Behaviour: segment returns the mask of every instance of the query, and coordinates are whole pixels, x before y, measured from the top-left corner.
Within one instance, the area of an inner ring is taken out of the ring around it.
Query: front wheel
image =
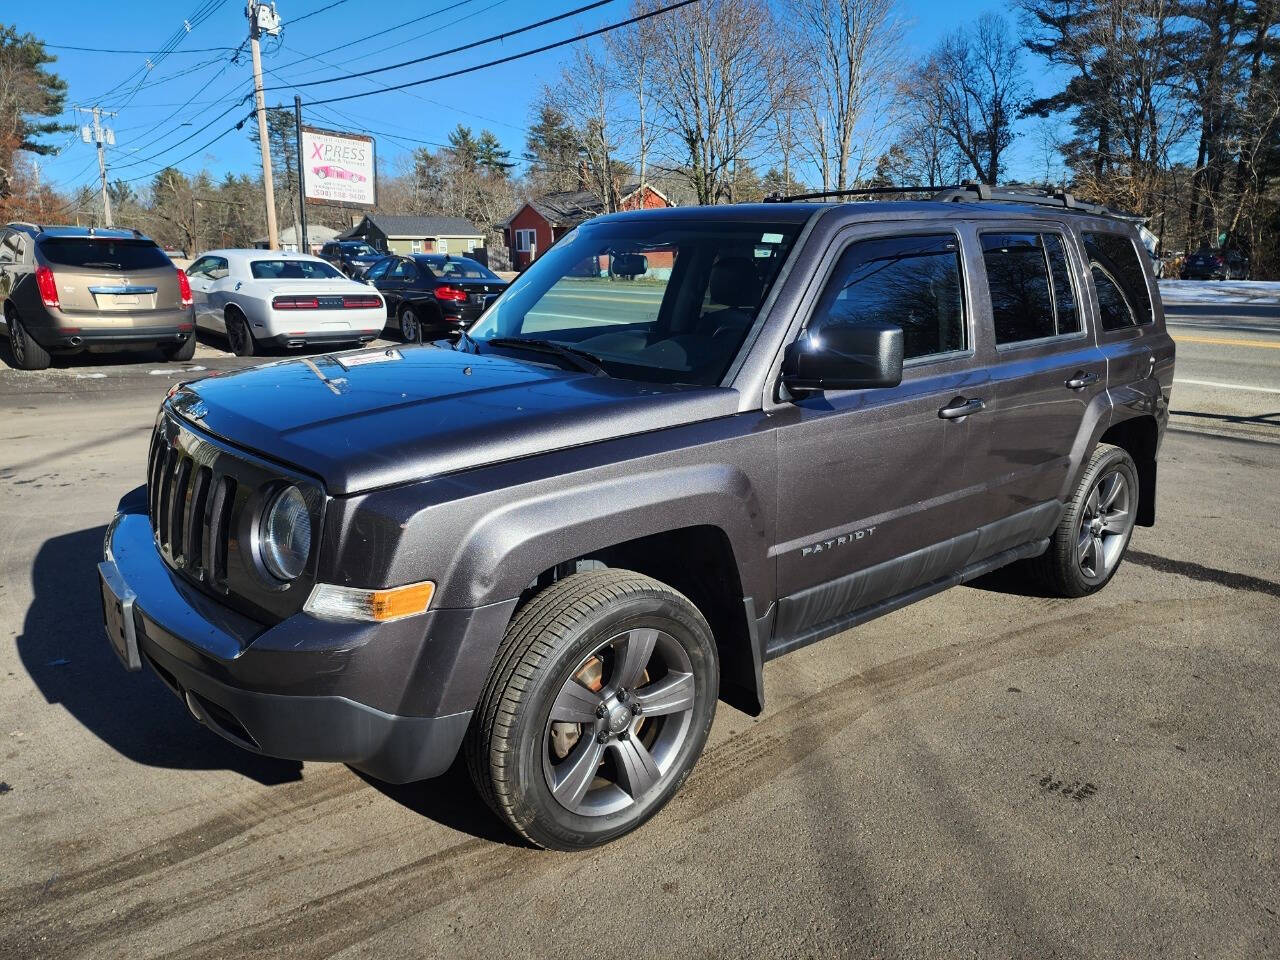
[[[1079,597],[1101,590],[1116,573],[1129,544],[1137,515],[1139,490],[1136,466],[1128,453],[1120,447],[1102,444],[1096,448],[1045,554],[1032,562],[1032,567],[1041,582],[1059,597]]]
[[[564,850],[584,849],[608,842],[640,826],[672,798],[702,752],[713,719],[718,691],[718,659],[710,628],[697,608],[682,594],[653,579],[622,569],[571,575],[543,591],[519,611],[506,632],[467,737],[466,755],[473,780],[484,799],[511,828],[539,847]]]

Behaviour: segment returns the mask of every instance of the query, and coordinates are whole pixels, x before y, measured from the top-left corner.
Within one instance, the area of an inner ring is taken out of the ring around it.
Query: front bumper
[[[124,593],[131,601],[123,606],[136,641],[136,665],[148,664],[199,721],[233,743],[257,753],[289,759],[344,762],[382,780],[401,783],[433,777],[446,771],[455,757],[514,601],[468,610],[441,610],[386,624],[335,622],[298,614],[268,628],[245,617],[189,586],[167,567],[155,547],[143,497],[130,496],[107,530],[102,578],[113,585],[103,599]]]

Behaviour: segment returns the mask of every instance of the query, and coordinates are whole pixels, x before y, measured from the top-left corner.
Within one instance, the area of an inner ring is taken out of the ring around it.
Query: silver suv
[[[193,303],[187,279],[155,242],[138,232],[75,227],[43,227],[26,223],[11,223],[0,231],[0,298],[14,365],[23,370],[46,369],[53,353],[73,353],[139,346],[156,346],[170,359],[191,360],[195,346]]]

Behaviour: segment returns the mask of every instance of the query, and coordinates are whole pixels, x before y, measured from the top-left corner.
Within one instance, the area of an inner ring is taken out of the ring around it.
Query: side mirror
[[[815,334],[806,334],[786,347],[782,367],[782,383],[793,393],[833,390],[879,388],[896,386],[902,381],[904,337],[902,328],[896,325],[876,322],[855,326],[833,325]]]

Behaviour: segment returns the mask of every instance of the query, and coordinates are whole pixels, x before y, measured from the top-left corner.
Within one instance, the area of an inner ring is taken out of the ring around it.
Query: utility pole
[[[115,117],[116,113],[102,110],[97,105],[89,109],[76,107],[77,112],[91,114],[93,119],[92,127],[86,125],[81,128],[82,140],[87,143],[95,143],[100,176],[100,184],[105,226],[109,228],[113,226],[113,221],[107,184],[107,172],[105,156],[105,145],[115,146],[114,131],[102,125],[102,117]]]
[[[305,192],[305,171],[303,151],[301,99],[299,95],[294,96],[296,145],[297,153],[299,219],[300,229],[298,238],[299,253],[309,253]]]
[[[280,22],[273,3],[268,5],[257,0],[247,0],[247,14],[249,21],[256,111],[261,153],[269,249],[279,249],[279,244],[272,172],[262,80],[261,58],[259,39],[262,31],[272,36],[279,35]]]

